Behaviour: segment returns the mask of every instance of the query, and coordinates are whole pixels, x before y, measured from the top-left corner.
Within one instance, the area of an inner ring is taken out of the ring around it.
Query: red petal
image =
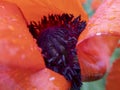
[[[24,18],[21,12],[17,6],[11,3],[5,2],[0,2],[0,64],[7,65],[14,67],[26,68],[35,69],[40,69],[45,67],[44,61],[42,56],[40,52],[42,51],[39,51],[35,41],[32,36],[29,32],[28,28],[27,27],[27,23],[26,23]]]
[[[107,79],[106,90],[120,90],[120,85],[119,87],[120,83],[120,59],[119,59],[114,62],[109,74],[108,75]]]
[[[82,6],[80,2],[80,0],[70,0],[72,1],[66,0],[49,0],[51,1],[47,0],[6,0],[8,1],[16,3],[22,10],[24,14],[28,21],[34,20],[37,21],[41,19],[41,17],[45,16],[44,15],[46,16],[50,14],[55,14],[68,13],[72,14],[76,16],[81,15],[82,19],[84,20],[88,20],[88,17]]]
[[[52,71],[46,68],[41,70],[42,71],[34,72],[27,70],[21,69],[17,69],[9,68],[4,66],[0,66],[0,90],[68,90],[70,87],[70,83],[61,75],[59,75],[59,74]]]
[[[106,70],[109,65],[109,61],[110,57],[115,49],[118,42],[118,37],[120,34],[120,17],[119,19],[120,14],[120,10],[119,8],[120,4],[119,0],[105,0],[101,6],[98,9],[94,15],[90,20],[86,28],[80,36],[76,47],[77,49],[77,51],[82,72],[82,77],[83,81],[89,81],[98,79],[102,77],[106,71]]]

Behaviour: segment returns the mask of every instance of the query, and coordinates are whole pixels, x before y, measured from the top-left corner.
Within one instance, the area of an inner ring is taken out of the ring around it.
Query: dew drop
[[[9,49],[10,56],[11,55],[15,55],[18,51],[20,49],[16,48],[11,48],[13,49]]]
[[[5,7],[1,5],[0,8],[4,9]]]
[[[97,36],[101,35],[100,31],[99,33],[96,33]]]
[[[55,77],[50,77],[49,80],[51,81],[55,80]]]
[[[20,34],[19,33],[18,38],[22,38],[22,35]]]
[[[14,27],[10,25],[8,25],[8,28],[13,31],[14,29]]]
[[[16,22],[17,20],[17,19],[14,15],[12,18],[11,16],[11,21]]]
[[[22,58],[24,60],[26,56],[24,55],[26,54],[22,54],[21,56],[21,60]]]

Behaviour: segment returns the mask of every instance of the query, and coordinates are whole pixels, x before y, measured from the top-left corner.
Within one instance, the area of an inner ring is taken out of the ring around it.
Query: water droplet
[[[55,80],[55,77],[50,77],[49,80],[51,81]]]
[[[23,54],[21,55],[21,59],[23,59],[24,60],[26,56],[27,55]]]
[[[8,25],[8,28],[13,31],[14,29],[14,27],[10,25]]]
[[[102,34],[99,32],[95,34],[98,36]]]
[[[22,38],[22,35],[20,34],[19,33],[18,38]]]
[[[9,49],[10,56],[11,55],[15,55],[18,51],[20,49],[16,48],[11,48],[13,49]]]
[[[5,7],[1,5],[0,8],[4,9]]]
[[[12,17],[11,20],[12,21],[14,22],[17,21],[16,17]]]

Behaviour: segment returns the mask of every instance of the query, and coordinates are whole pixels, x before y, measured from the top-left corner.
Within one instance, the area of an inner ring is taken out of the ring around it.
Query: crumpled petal
[[[119,87],[120,81],[120,59],[119,59],[115,60],[115,62],[113,64],[107,77],[106,90],[120,90],[120,85]]]
[[[0,2],[0,64],[7,65],[12,67],[21,68],[27,69],[36,70],[40,69],[45,68],[45,64],[42,56],[40,52],[42,51],[38,48],[38,47],[35,40],[34,40],[27,27],[27,24],[24,17],[21,12],[17,6],[11,3],[5,2]]]
[[[101,5],[91,19],[90,19],[86,28],[83,32],[79,37],[78,42],[76,47],[80,64],[81,68],[82,78],[83,81],[87,81],[96,80],[102,77],[106,71],[109,66],[109,60],[113,52],[117,45],[119,39],[120,33],[120,20],[119,15],[120,17],[120,11],[119,7],[120,5],[120,1],[118,0],[104,0],[103,4]]]

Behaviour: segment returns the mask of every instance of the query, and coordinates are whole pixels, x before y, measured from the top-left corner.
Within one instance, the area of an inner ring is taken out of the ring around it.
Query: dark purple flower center
[[[37,41],[38,46],[43,49],[42,50],[43,56],[47,67],[63,75],[64,75],[67,80],[71,81],[72,85],[72,89],[76,90],[80,90],[80,86],[82,85],[81,80],[81,72],[80,67],[79,65],[77,56],[75,47],[77,42],[78,37],[80,34],[84,29],[86,25],[86,23],[85,21],[81,21],[81,17],[79,16],[76,18],[74,18],[74,16],[70,14],[63,14],[61,15],[50,15],[47,17],[44,16],[42,20],[41,21],[37,23],[33,21],[28,25],[29,29],[33,36]]]

